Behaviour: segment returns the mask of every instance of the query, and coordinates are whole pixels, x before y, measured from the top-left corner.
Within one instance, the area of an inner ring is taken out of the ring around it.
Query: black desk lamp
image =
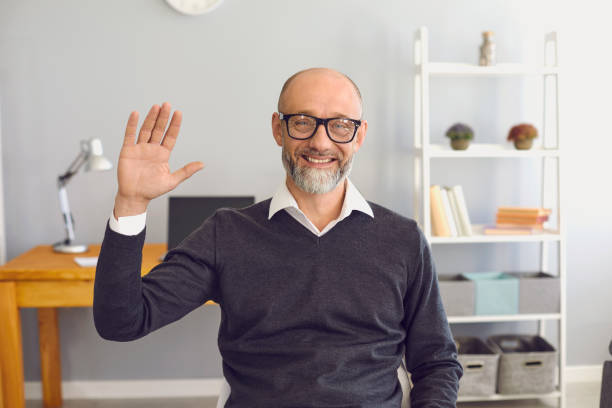
[[[60,206],[63,216],[67,235],[66,239],[53,245],[54,251],[65,253],[81,253],[87,251],[88,246],[74,244],[74,220],[70,211],[67,193],[65,187],[73,176],[77,173],[82,166],[85,165],[85,171],[100,171],[112,169],[113,165],[108,159],[103,156],[102,142],[97,138],[81,141],[81,150],[79,154],[69,167],[66,172],[58,177],[58,185]]]

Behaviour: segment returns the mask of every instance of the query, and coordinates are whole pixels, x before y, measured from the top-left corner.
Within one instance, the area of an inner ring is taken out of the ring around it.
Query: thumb
[[[192,162],[172,173],[172,177],[176,185],[180,184],[185,180],[204,167],[204,163],[200,162]]]

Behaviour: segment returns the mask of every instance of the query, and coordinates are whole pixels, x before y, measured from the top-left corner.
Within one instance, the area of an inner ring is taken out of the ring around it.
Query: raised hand
[[[153,105],[142,125],[136,143],[136,133],[139,115],[137,111],[131,113],[126,127],[124,143],[120,153],[118,165],[118,191],[115,201],[114,216],[118,217],[139,214],[145,212],[149,202],[153,199],[172,190],[183,181],[204,167],[203,162],[192,162],[171,174],[168,162],[169,156],[176,142],[181,124],[182,116],[181,111],[175,111],[166,132],[166,126],[170,117],[171,107],[170,103],[164,103],[161,107]]]

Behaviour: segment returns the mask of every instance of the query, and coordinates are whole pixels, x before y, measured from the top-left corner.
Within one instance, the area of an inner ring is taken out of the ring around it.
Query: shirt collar
[[[374,216],[371,208],[365,199],[347,176],[346,182],[347,182],[345,197],[339,219],[340,221],[350,215],[353,210],[357,210],[366,214],[373,218]],[[279,186],[274,195],[270,203],[268,219],[270,219],[280,210],[288,208],[294,208],[301,212],[295,199],[287,187],[284,180]]]

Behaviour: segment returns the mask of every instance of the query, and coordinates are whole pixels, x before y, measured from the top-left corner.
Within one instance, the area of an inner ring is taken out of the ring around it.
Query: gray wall
[[[568,364],[598,364],[605,359],[612,326],[609,233],[612,224],[607,207],[611,194],[598,179],[610,173],[608,112],[610,85],[601,66],[610,66],[610,56],[601,54],[611,36],[601,14],[592,1],[558,6],[556,1],[342,1],[227,0],[213,13],[195,18],[178,15],[161,0],[79,2],[75,1],[3,0],[0,4],[0,93],[8,260],[38,244],[50,244],[64,237],[54,180],[77,155],[80,139],[101,137],[107,155],[116,162],[128,113],[137,109],[143,116],[151,104],[169,101],[184,112],[184,126],[170,163],[174,169],[191,160],[202,160],[207,167],[176,190],[173,194],[253,194],[259,200],[269,197],[283,177],[278,148],[272,140],[269,123],[282,82],[295,71],[310,66],[329,66],[348,73],[362,88],[369,127],[367,140],[357,159],[352,179],[366,197],[412,217],[413,122],[412,117],[413,33],[421,24],[430,28],[430,59],[440,61],[476,62],[481,30],[495,30],[499,61],[541,63],[544,32],[559,30],[565,75],[562,83],[564,144],[567,150],[564,185],[568,198]],[[89,308],[60,310],[63,378],[74,380],[220,377],[221,363],[216,342],[220,311],[215,307],[205,307],[143,339],[130,343],[111,343],[98,338]],[[476,127],[478,142],[502,142],[509,126],[526,120],[541,126],[541,85],[532,79],[454,79],[438,79],[432,85],[432,138],[439,141],[448,125],[461,119]],[[438,161],[431,182],[463,185],[474,222],[492,222],[497,205],[537,205],[539,168],[535,163],[487,159],[481,162]],[[439,273],[537,267],[537,247],[531,244],[434,246]],[[78,239],[86,243],[100,242],[116,189],[115,172],[81,173],[68,186]],[[26,380],[40,379],[35,310],[22,310]],[[166,234],[166,197],[153,201],[148,214],[147,242],[163,242]],[[472,325],[456,331],[474,330],[482,335],[516,328],[511,325]],[[519,325],[519,330],[534,330],[530,325]]]

